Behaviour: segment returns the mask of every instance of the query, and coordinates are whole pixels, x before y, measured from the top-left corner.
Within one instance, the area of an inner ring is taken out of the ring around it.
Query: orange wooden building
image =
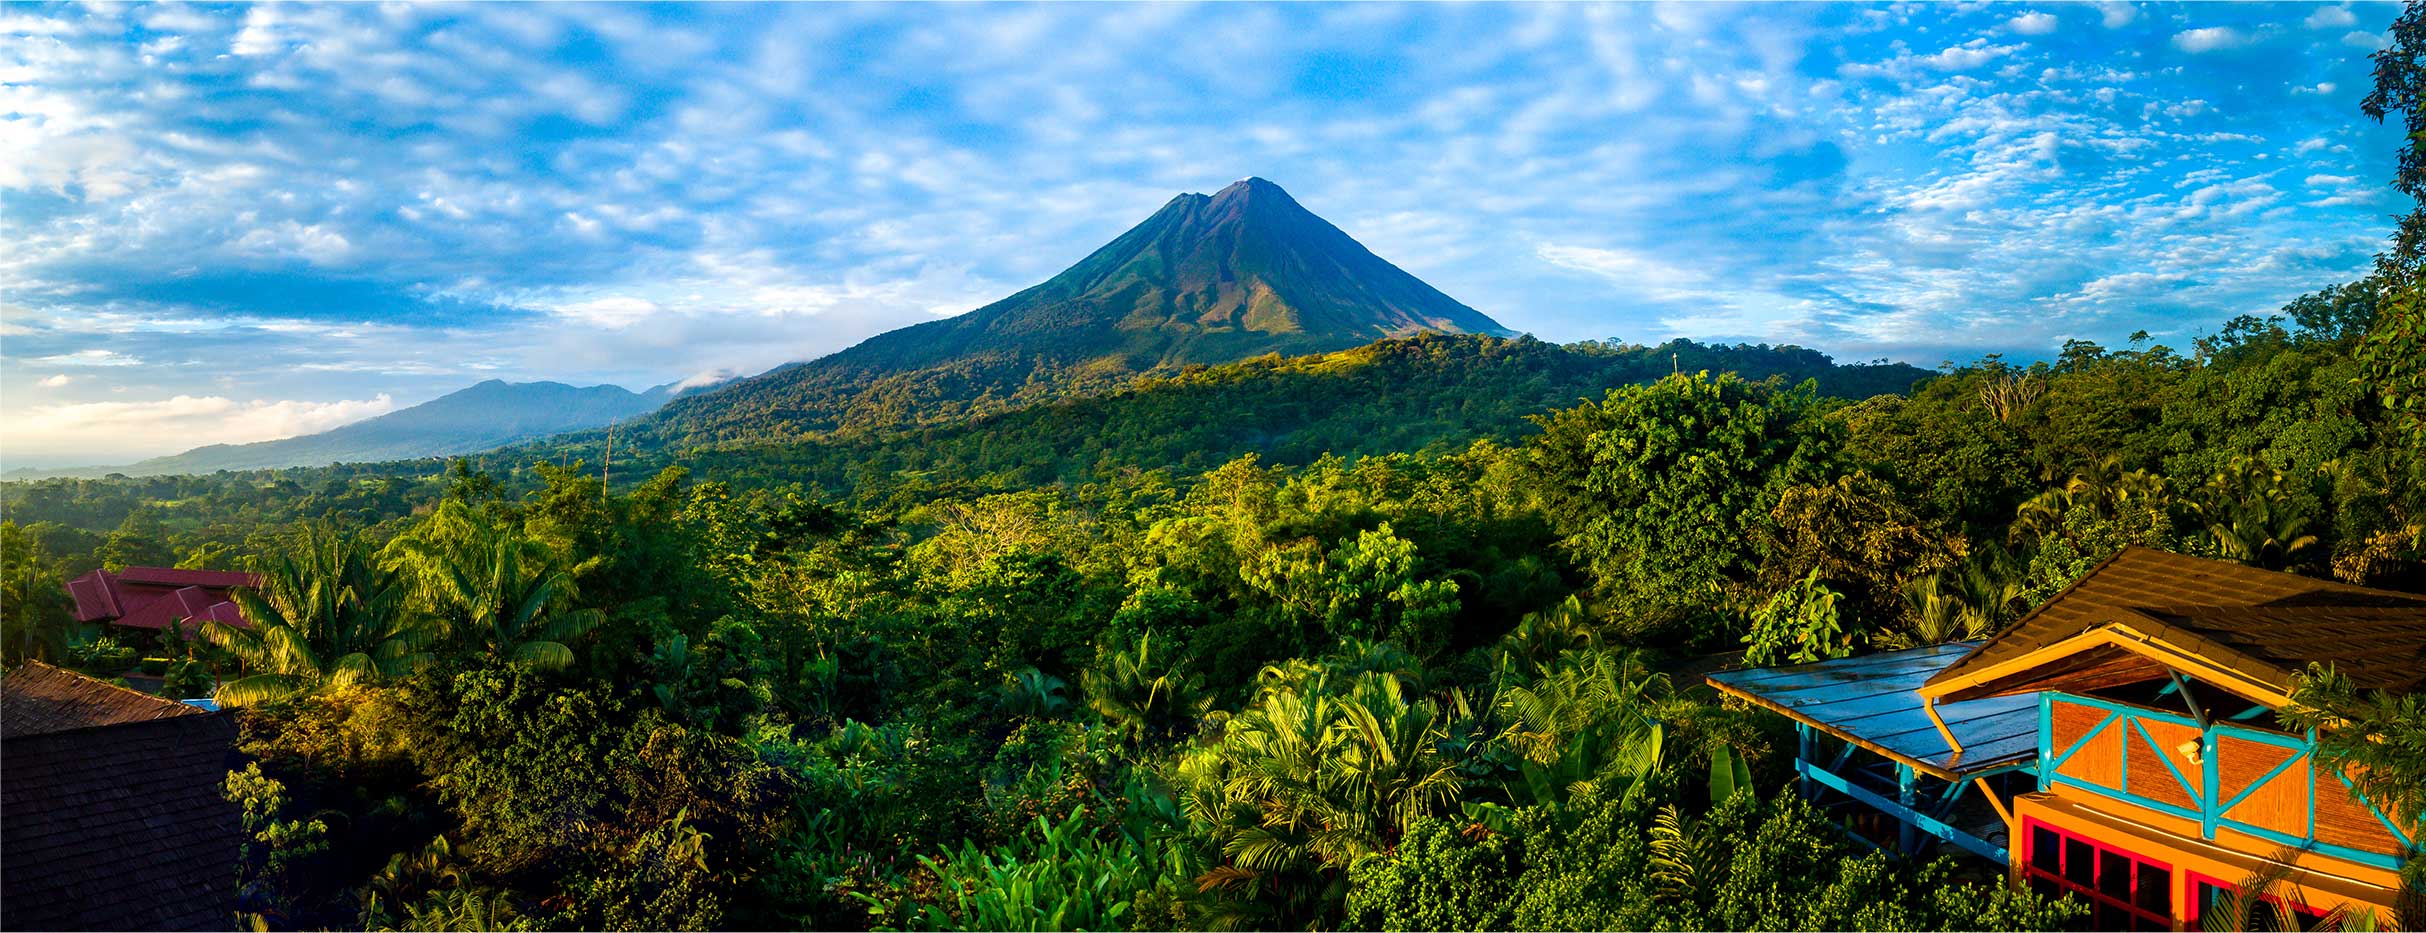
[[[2003,854],[2015,876],[2045,891],[2070,891],[2091,904],[2098,929],[2196,929],[2225,892],[2270,862],[2289,866],[2267,909],[2321,914],[2339,906],[2366,907],[2390,922],[2403,861],[2422,847],[2420,814],[2389,813],[2356,791],[2344,775],[2312,764],[2313,736],[2280,729],[2274,711],[2287,703],[2294,675],[2316,661],[2334,666],[2364,688],[2408,694],[2426,685],[2426,597],[2359,587],[2135,547],[2118,554],[1996,636],[1958,654],[1940,646],[1834,662],[1838,666],[1898,657],[1935,672],[1906,671],[1905,693],[1891,699],[1854,685],[1866,698],[1819,701],[1770,688],[1797,679],[1792,668],[1713,675],[1720,689],[1794,717],[1807,734],[1798,770],[1828,787],[1859,784],[1832,773],[1814,752],[1827,735],[1893,760],[1910,751],[1906,777],[1932,773],[1950,781],[1949,801],[1977,774],[2022,772],[2036,779],[2006,794],[1974,780],[2002,824],[1994,840],[1955,829],[1948,814],[1923,812],[1909,791],[1883,810],[1920,832],[1983,854]],[[2022,723],[2035,738],[2035,751],[2017,761],[2007,737],[1986,748],[1965,737],[2009,733]],[[1878,742],[1876,722],[1893,705],[1902,744]],[[1912,729],[1912,707],[1928,720],[1934,740]]]

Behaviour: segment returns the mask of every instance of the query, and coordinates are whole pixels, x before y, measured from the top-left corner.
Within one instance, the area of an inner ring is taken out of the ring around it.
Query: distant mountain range
[[[1266,180],[1250,177],[1212,195],[1182,194],[1137,226],[1050,280],[964,315],[891,331],[829,356],[783,367],[678,400],[635,427],[635,440],[673,446],[740,441],[783,441],[860,428],[925,424],[1118,386],[1141,374],[1241,360],[1269,353],[1291,355],[1339,350],[1424,332],[1512,335],[1501,325],[1379,257]]]
[[[638,393],[613,385],[577,387],[555,382],[510,383],[491,379],[415,406],[315,434],[246,444],[218,444],[120,466],[12,470],[8,479],[73,476],[186,474],[396,460],[479,452],[568,432],[602,427],[656,410],[680,392],[671,383]]]

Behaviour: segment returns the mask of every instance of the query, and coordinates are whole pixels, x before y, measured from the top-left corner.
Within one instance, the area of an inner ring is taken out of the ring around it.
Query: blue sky
[[[0,6],[0,324],[0,465],[99,462],[324,429],[492,378],[643,385],[760,370],[983,303],[1050,276],[1179,194],[1260,174],[1402,267],[1514,328],[1555,340],[1696,338],[1801,343],[1850,359],[1967,360],[1989,352],[2041,356],[2067,336],[2115,342],[2142,328],[2178,347],[2227,319],[2360,274],[2389,227],[2394,133],[2357,112],[2392,4],[2013,4],[1938,5],[1436,5]]]

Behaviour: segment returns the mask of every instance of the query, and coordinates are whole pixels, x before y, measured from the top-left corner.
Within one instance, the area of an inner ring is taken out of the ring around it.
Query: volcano
[[[1500,325],[1371,252],[1269,181],[1249,177],[1212,194],[1181,194],[1143,222],[1048,281],[963,315],[886,332],[831,356],[786,366],[676,401],[640,427],[636,440],[681,444],[788,440],[853,429],[937,422],[1059,396],[1109,389],[1137,377],[1195,364],[1226,363],[1270,353],[1289,355],[1331,351],[1424,332],[1510,334]]]

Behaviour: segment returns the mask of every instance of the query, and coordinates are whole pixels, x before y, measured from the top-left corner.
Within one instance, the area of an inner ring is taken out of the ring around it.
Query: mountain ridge
[[[674,396],[688,393],[670,382],[637,393],[616,385],[575,386],[554,381],[512,382],[491,378],[422,403],[313,434],[241,444],[214,444],[123,465],[10,470],[7,479],[68,476],[188,474],[409,459],[478,452],[591,428],[654,411]]]
[[[930,423],[1063,395],[1108,389],[1139,375],[1261,356],[1327,352],[1425,332],[1512,335],[1512,331],[1383,259],[1264,179],[1250,177],[1211,194],[1177,195],[1145,220],[1042,283],[961,315],[890,331],[828,356],[785,365],[675,402],[635,427],[635,442],[665,445],[784,439],[902,424]]]

